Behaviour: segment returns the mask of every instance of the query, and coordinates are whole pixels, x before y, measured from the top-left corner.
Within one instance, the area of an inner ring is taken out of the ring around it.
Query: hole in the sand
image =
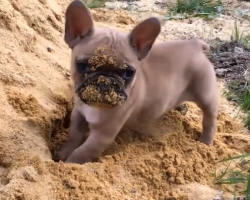
[[[70,120],[71,110],[68,110],[64,118],[54,120],[52,124],[52,129],[50,134],[49,149],[52,155],[52,159],[56,162],[59,162],[59,158],[58,154],[61,149],[66,142],[68,138],[68,130],[67,130],[70,124]]]
[[[4,178],[1,180],[1,184],[4,185],[8,185],[10,183],[10,179],[8,178]]]
[[[50,134],[49,149],[51,153],[52,157],[52,159],[55,163],[60,161],[59,157],[59,153],[67,141],[69,132],[70,120],[71,111],[68,111],[64,118],[60,119],[56,119],[52,124],[52,129]],[[127,131],[127,127],[124,127],[118,135],[112,145],[103,152],[102,156],[109,155],[122,151],[126,146],[128,143],[132,143],[138,141],[143,141],[148,139],[148,137],[142,137],[142,135],[134,131]]]
[[[56,120],[53,125],[55,125],[54,126],[51,132],[51,136],[49,144],[49,148],[52,155],[52,160],[56,162],[60,161],[59,157],[59,153],[67,141],[69,132],[68,126],[64,127],[63,124],[68,123],[69,126],[69,122],[67,122],[68,118],[66,117],[60,120]],[[136,132],[128,131],[130,132],[127,132],[125,127],[119,134],[116,138],[114,142],[103,152],[102,156],[109,155],[113,155],[111,154],[117,153],[123,150],[128,143],[132,143],[138,141],[142,141],[147,139],[147,137],[141,137],[141,135]]]
[[[0,185],[4,185],[4,186],[9,184],[11,179],[7,177],[8,173],[9,173],[9,169],[4,168],[0,166],[0,173],[4,176],[1,176],[0,183]]]
[[[64,118],[63,123],[63,128],[66,128],[64,129],[69,128],[70,122],[71,110],[69,113],[69,110]]]
[[[52,155],[53,161],[58,162],[60,161],[59,157],[59,153],[67,141],[69,132],[70,120],[71,110],[69,110],[65,116],[61,119],[54,120],[49,143],[49,148]],[[103,152],[102,157],[108,155],[113,155],[118,153],[124,150],[129,144],[152,141],[152,136],[146,134],[142,134],[136,131],[134,131],[128,128],[124,127],[117,136],[114,142]],[[189,133],[185,136],[193,140],[198,140],[201,132],[191,125],[183,116],[178,114],[178,113],[168,115],[164,115],[160,121],[168,119],[170,123],[160,123],[158,128],[157,124],[157,131],[169,132],[168,128],[174,122],[171,122],[173,119],[181,117],[180,121],[182,121],[181,125],[186,133]]]

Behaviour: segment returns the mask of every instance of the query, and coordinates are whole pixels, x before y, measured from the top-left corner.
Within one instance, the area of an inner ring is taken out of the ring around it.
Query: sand
[[[193,104],[187,104],[188,111],[185,115],[177,111],[172,111],[161,118],[157,125],[157,131],[165,134],[160,137],[146,137],[126,128],[124,128],[111,146],[107,149],[98,162],[82,165],[58,163],[52,160],[57,160],[57,154],[67,138],[70,112],[72,108],[72,90],[69,75],[70,52],[63,40],[64,12],[70,0],[41,0],[37,1],[25,0],[1,0],[0,9],[1,20],[0,25],[0,93],[1,97],[0,120],[0,200],[81,200],[107,199],[118,200],[124,199],[131,200],[165,200],[169,199],[211,200],[220,195],[216,189],[222,190],[213,184],[215,170],[223,169],[224,165],[216,163],[219,159],[250,151],[250,142],[248,133],[240,121],[235,119],[237,109],[221,97],[221,104],[216,138],[213,146],[209,147],[196,141],[200,135],[201,127],[201,111]],[[167,40],[187,37],[204,33],[203,28],[219,32],[215,27],[216,22],[221,29],[219,33],[211,36],[222,36],[226,38],[230,37],[233,20],[229,15],[211,22],[195,19],[191,25],[187,20],[166,22],[160,38]],[[128,31],[138,22],[139,18],[126,11],[110,11],[103,9],[92,10],[96,25],[119,29],[123,31]],[[222,187],[225,192],[233,191],[231,187]]]

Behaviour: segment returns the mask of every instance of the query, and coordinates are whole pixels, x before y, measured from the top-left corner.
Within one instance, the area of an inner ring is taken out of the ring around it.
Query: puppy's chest
[[[126,124],[129,126],[132,126],[140,124],[144,124],[156,119],[163,114],[164,110],[163,105],[161,104],[149,106],[144,106],[140,109],[132,113],[128,120]]]
[[[166,112],[173,108],[175,106],[176,102],[175,98],[174,100],[165,95],[164,95],[157,98],[152,98],[152,96],[143,103],[142,107],[133,113],[132,114],[129,119],[127,123],[132,125],[133,124],[143,123],[147,123],[160,117]]]
[[[83,104],[80,108],[79,106],[79,111],[85,118],[87,122],[93,124],[97,124],[101,122],[105,119],[103,116],[103,111],[101,109],[93,107],[91,107],[87,105]]]

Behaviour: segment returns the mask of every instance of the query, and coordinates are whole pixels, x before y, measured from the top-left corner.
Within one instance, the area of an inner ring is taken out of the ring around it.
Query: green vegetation
[[[243,200],[250,200],[250,170],[249,166],[250,162],[250,154],[246,154],[238,156],[237,156],[224,159],[219,162],[225,162],[232,161],[237,159],[241,161],[236,165],[236,167],[231,168],[229,163],[228,166],[228,167],[217,176],[216,176],[215,180],[215,184],[229,184],[237,186],[237,185],[241,185],[243,189],[242,191],[235,191],[234,198],[235,200],[237,199],[236,196],[240,194],[236,194],[236,192],[244,195],[245,197],[245,199]]]
[[[165,19],[177,19],[186,18],[189,16],[196,16],[208,18],[212,19],[219,16],[219,15],[223,9],[223,6],[221,0],[177,0],[177,1],[176,5],[170,8],[170,15],[166,16]]]
[[[234,199],[237,200],[236,193],[241,194],[245,196],[244,200],[250,200],[250,154],[246,154],[237,156],[224,159],[219,162],[223,162],[234,161],[238,160],[235,167],[230,167],[230,163],[226,168],[226,169],[219,174],[215,179],[215,184],[221,184],[219,185],[228,184],[235,185],[235,190]],[[249,83],[250,79],[248,72],[250,66],[250,62],[248,67],[246,67],[246,71],[241,75],[237,76],[237,78],[229,81],[227,85],[228,91],[223,93],[229,100],[234,100],[246,114],[245,125],[250,130],[250,87]],[[242,30],[240,29],[239,24],[235,21],[233,30],[231,38],[232,42],[241,47],[246,51],[250,51],[249,47],[250,35],[244,35]]]
[[[104,7],[105,5],[105,0],[82,0],[88,7],[89,8],[91,9],[96,8]]]

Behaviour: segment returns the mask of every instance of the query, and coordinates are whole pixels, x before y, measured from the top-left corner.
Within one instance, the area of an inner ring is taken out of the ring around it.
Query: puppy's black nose
[[[110,89],[108,85],[104,84],[101,84],[99,87],[102,92],[109,92]]]

